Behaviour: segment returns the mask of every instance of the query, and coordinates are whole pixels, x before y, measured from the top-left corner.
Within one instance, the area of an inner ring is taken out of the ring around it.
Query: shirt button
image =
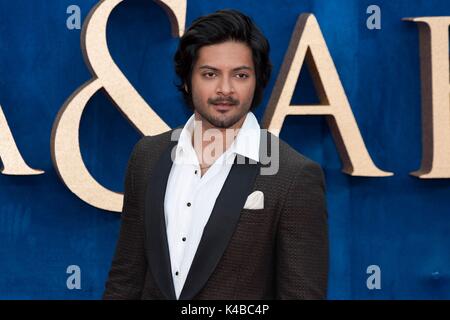
[[[195,170],[195,174],[197,174],[197,172],[199,171]]]
[[[177,277],[179,274],[178,270],[175,274]]]
[[[188,201],[187,206],[190,207],[191,205],[190,201],[189,203]]]
[[[182,241],[186,241],[186,237],[184,237],[183,236]]]

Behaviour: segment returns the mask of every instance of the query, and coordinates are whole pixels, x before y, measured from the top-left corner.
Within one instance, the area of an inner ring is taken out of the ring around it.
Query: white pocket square
[[[264,195],[262,191],[255,191],[248,196],[244,206],[244,209],[249,209],[253,210],[260,209],[264,209]]]

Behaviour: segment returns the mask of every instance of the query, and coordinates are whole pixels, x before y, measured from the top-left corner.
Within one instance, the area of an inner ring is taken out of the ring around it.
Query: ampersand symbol
[[[82,49],[86,61],[93,78],[84,84],[69,97],[60,110],[57,116],[52,129],[51,146],[52,160],[58,174],[67,187],[82,200],[95,207],[110,211],[121,212],[124,194],[111,191],[102,186],[91,176],[82,159],[79,143],[79,133],[80,123],[83,111],[91,97],[102,87],[128,121],[143,135],[155,135],[171,129],[153,110],[135,89],[117,66],[109,53],[106,36],[106,27],[111,12],[124,0],[101,0],[90,12],[83,26],[82,39]],[[186,0],[155,0],[156,3],[162,6],[170,18],[173,36],[178,37],[182,35],[184,30],[187,3]]]

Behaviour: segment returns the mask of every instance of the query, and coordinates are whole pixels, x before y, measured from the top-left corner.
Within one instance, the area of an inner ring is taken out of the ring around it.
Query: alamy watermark
[[[366,285],[369,290],[380,290],[381,288],[381,268],[377,265],[371,265],[367,267],[366,273],[371,275],[367,278]]]
[[[366,25],[369,30],[380,30],[381,28],[381,8],[377,5],[371,5],[367,8],[366,13],[370,15],[367,19],[366,24]]]
[[[69,15],[66,21],[66,27],[70,30],[80,30],[81,28],[81,10],[79,6],[75,5],[71,5],[67,7],[66,13],[69,14]]]
[[[69,290],[72,290],[77,289],[77,290],[81,289],[81,270],[79,266],[77,265],[69,265],[66,270],[66,273],[71,275],[67,278],[66,283],[66,285]]]
[[[201,157],[200,161],[194,157],[178,157],[177,152],[179,144],[175,145],[172,150],[171,157],[173,162],[177,164],[194,165],[201,163],[207,166],[210,166],[217,161],[221,164],[243,164],[247,163],[252,164],[256,164],[255,160],[242,156],[232,157],[220,157],[230,148],[235,148],[232,150],[239,154],[248,155],[252,151],[259,154],[260,171],[261,175],[275,175],[279,169],[280,150],[279,149],[279,139],[267,131],[267,129],[221,129],[213,128],[202,130],[202,122],[195,120],[194,128],[197,134],[194,134],[193,143],[194,150],[197,150]],[[171,141],[179,141],[182,130],[182,128],[174,129],[171,136]],[[259,138],[259,146],[255,144]],[[236,145],[238,139],[239,146]]]

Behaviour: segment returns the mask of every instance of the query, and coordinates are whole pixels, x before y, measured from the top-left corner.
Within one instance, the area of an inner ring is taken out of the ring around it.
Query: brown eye
[[[204,77],[209,78],[213,78],[215,77],[215,73],[213,72],[207,72],[203,74]]]
[[[247,74],[243,73],[235,75],[239,78],[237,79],[245,79],[249,77]]]

